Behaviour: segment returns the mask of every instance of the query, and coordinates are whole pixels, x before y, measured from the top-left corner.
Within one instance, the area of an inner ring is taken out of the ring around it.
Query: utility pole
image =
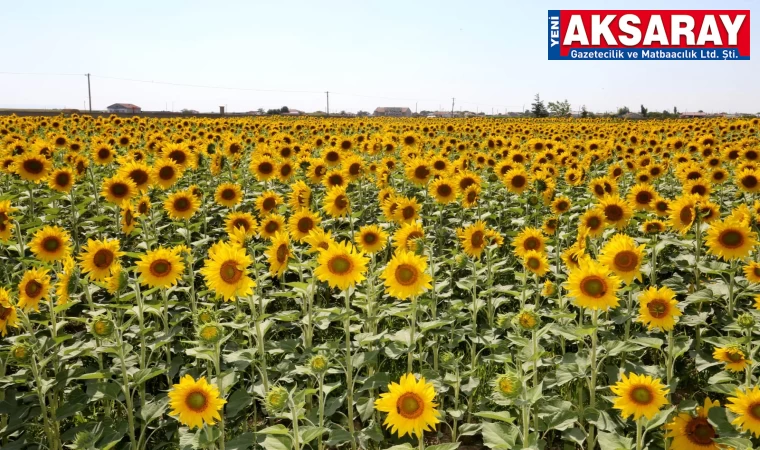
[[[328,117],[330,113],[329,110],[329,91],[326,91],[326,102],[327,100],[326,113]]]
[[[415,114],[417,114],[418,110],[417,106],[418,104],[416,101],[415,106]]]
[[[89,72],[85,75],[87,76],[88,89],[89,107],[89,111],[92,112],[91,95],[90,76]]]
[[[451,116],[453,119],[454,115],[454,106],[455,98],[452,98],[452,103]]]

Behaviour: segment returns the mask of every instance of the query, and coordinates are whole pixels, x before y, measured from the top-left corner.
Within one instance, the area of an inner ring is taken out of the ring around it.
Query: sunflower
[[[412,197],[397,197],[398,205],[395,211],[395,218],[398,223],[408,223],[416,221],[419,217],[419,211],[421,210],[421,206],[418,202],[416,198]]]
[[[317,158],[309,160],[309,167],[306,172],[306,174],[309,180],[310,181],[315,184],[321,183],[328,170],[326,163],[322,160]]]
[[[412,373],[401,375],[399,383],[392,383],[388,385],[389,392],[380,394],[380,398],[375,401],[374,406],[376,410],[388,413],[384,422],[385,427],[402,437],[407,434],[416,436],[422,440],[424,431],[432,430],[435,425],[440,422],[439,418],[440,414],[435,408],[439,405],[433,402],[436,394],[433,384],[427,382],[423,376],[418,382]]]
[[[611,387],[612,392],[617,395],[613,403],[613,408],[620,410],[623,418],[631,416],[637,421],[642,416],[651,420],[668,401],[665,397],[669,390],[667,387],[662,384],[660,379],[655,379],[648,375],[639,375],[631,372],[630,376],[621,375],[621,380]]]
[[[599,208],[593,208],[586,211],[579,219],[579,229],[586,233],[589,237],[597,237],[602,235],[607,225],[603,211]]]
[[[716,222],[708,229],[705,241],[708,247],[708,252],[717,256],[725,260],[730,260],[747,257],[758,243],[756,233],[746,224],[729,218],[724,221]]]
[[[215,201],[220,205],[231,208],[238,204],[242,201],[242,196],[243,196],[241,187],[237,184],[233,183],[222,183],[217,188],[215,192]]]
[[[272,213],[277,207],[283,203],[282,197],[278,194],[273,191],[267,191],[260,194],[257,198],[255,202],[255,206],[259,213],[259,214],[264,215]]]
[[[416,240],[424,238],[424,229],[420,222],[414,222],[412,223],[408,223],[403,225],[395,232],[393,237],[394,245],[397,249],[403,249],[411,251],[417,251],[417,245]]]
[[[478,259],[488,244],[486,237],[486,223],[478,219],[478,221],[457,233],[462,243],[464,252],[468,255]]]
[[[616,195],[605,195],[599,202],[599,206],[603,213],[606,223],[620,229],[626,226],[633,213],[631,208],[628,203]]]
[[[305,239],[314,228],[318,227],[321,221],[321,217],[315,213],[306,208],[301,208],[288,219],[288,231],[294,240],[301,242]]]
[[[335,245],[335,241],[333,240],[330,231],[325,232],[322,228],[318,227],[313,229],[309,234],[304,240],[310,247],[309,253],[320,252],[329,249],[333,245]]]
[[[174,384],[168,395],[169,399],[170,415],[177,416],[179,421],[192,429],[203,427],[204,423],[211,425],[222,419],[219,413],[227,401],[220,397],[220,393],[217,387],[207,382],[205,376],[195,381],[191,375],[187,374],[181,379],[179,384]]]
[[[387,233],[377,225],[366,225],[360,228],[356,243],[358,248],[363,252],[367,254],[373,254],[379,252],[386,246],[388,237]]]
[[[502,181],[509,191],[519,195],[526,189],[529,187],[529,175],[521,166],[510,170],[503,176]]]
[[[656,215],[663,217],[668,216],[670,212],[671,206],[671,202],[668,200],[658,196],[653,202],[653,210]]]
[[[9,326],[18,328],[18,314],[15,305],[12,304],[9,292],[5,289],[0,287],[0,333],[4,338],[7,334],[7,327]]]
[[[322,181],[326,189],[330,190],[328,189],[335,187],[341,187],[346,188],[348,183],[347,177],[345,175],[342,169],[335,168],[329,171],[325,176]]]
[[[683,412],[676,415],[671,422],[665,425],[666,437],[672,438],[671,448],[682,450],[719,450],[727,448],[715,442],[713,439],[718,437],[716,430],[708,420],[709,410],[713,407],[721,407],[718,401],[712,401],[709,397],[704,399],[704,406],[696,407],[696,416],[687,412]]]
[[[137,194],[137,188],[134,182],[131,179],[118,175],[116,175],[104,181],[102,188],[101,194],[109,202],[116,205],[120,205],[122,202],[127,201],[135,195]]]
[[[179,191],[170,195],[164,202],[164,208],[171,219],[190,219],[200,207],[200,200],[189,191]]]
[[[694,196],[689,195],[687,196],[683,196],[670,203],[669,208],[669,223],[672,228],[682,234],[686,234],[693,224],[696,217],[695,209],[698,198]]]
[[[528,270],[540,277],[541,276],[545,275],[549,268],[549,264],[548,259],[545,253],[532,250],[527,251],[523,257],[523,266]]]
[[[743,372],[747,366],[752,364],[752,361],[746,358],[745,354],[739,346],[733,345],[725,347],[719,347],[714,350],[713,354],[713,358],[718,361],[725,363],[725,369],[734,372]]]
[[[144,195],[137,200],[136,209],[137,215],[143,215],[147,214],[150,209],[151,205],[150,198],[146,195]]]
[[[162,189],[166,190],[173,186],[182,175],[183,168],[169,158],[164,158],[154,163],[152,177],[153,182]]]
[[[703,200],[698,203],[696,209],[699,212],[702,223],[710,223],[719,219],[720,217],[720,206],[714,203],[707,200]]]
[[[675,325],[674,318],[682,315],[681,310],[677,307],[678,303],[675,299],[675,293],[669,287],[662,287],[658,289],[654,287],[650,287],[639,297],[639,316],[637,320],[647,326],[650,330],[657,328],[663,331],[669,331],[673,329]]]
[[[643,245],[636,246],[635,241],[629,236],[622,234],[616,234],[613,238],[608,241],[602,249],[599,258],[599,262],[605,265],[627,284],[631,284],[634,278],[641,282],[641,274],[640,269],[643,258],[645,246]]]
[[[428,192],[439,204],[447,204],[455,201],[457,197],[458,193],[455,183],[451,182],[448,178],[440,177],[430,184]]]
[[[432,277],[426,273],[427,265],[425,258],[414,253],[399,249],[395,253],[382,273],[380,278],[383,278],[387,293],[391,296],[404,300],[420,294],[425,290],[430,288]]]
[[[633,204],[636,210],[651,210],[653,207],[654,201],[657,197],[657,193],[651,185],[643,183],[641,183],[634,186],[629,193],[627,199],[628,203]]]
[[[52,189],[59,192],[68,193],[72,188],[76,179],[76,174],[71,168],[66,167],[64,168],[55,169],[48,177],[48,186]]]
[[[272,239],[276,233],[283,231],[285,226],[285,221],[284,217],[278,214],[270,214],[263,218],[259,226],[259,233],[262,237]]]
[[[56,304],[61,305],[67,304],[78,282],[78,278],[73,277],[76,265],[72,257],[68,256],[64,259],[63,266],[63,270],[57,274],[57,281],[55,286]]]
[[[131,202],[124,202],[121,206],[121,229],[124,234],[128,235],[134,230],[136,222],[135,220],[139,215],[139,213],[136,213],[133,206]]]
[[[345,290],[359,282],[363,281],[365,278],[364,274],[367,269],[367,263],[369,259],[361,253],[356,251],[351,243],[341,242],[337,242],[325,251],[321,251],[317,261],[319,265],[315,270],[314,273],[320,281],[325,281],[333,288],[338,288],[341,290]]]
[[[206,284],[210,290],[214,291],[217,297],[221,297],[226,301],[233,300],[237,297],[250,295],[255,284],[253,280],[247,275],[248,269],[253,260],[246,253],[245,248],[225,242],[220,242],[209,248],[209,256],[205,261],[200,273],[204,276]]]
[[[743,271],[746,279],[752,283],[760,283],[760,263],[753,261],[743,267]]]
[[[121,177],[126,177],[132,180],[139,191],[146,191],[152,183],[152,175],[150,167],[146,163],[134,161],[130,161],[119,168],[118,173]]]
[[[44,179],[46,179],[52,167],[52,163],[45,157],[39,154],[28,153],[17,156],[12,170],[24,180],[39,183]]]
[[[41,269],[35,268],[26,271],[23,276],[18,286],[19,296],[18,307],[26,311],[32,309],[39,311],[39,302],[48,298],[51,285],[51,280],[47,269]]]
[[[585,256],[578,259],[578,268],[572,268],[565,284],[569,296],[574,298],[576,306],[594,309],[602,309],[615,308],[619,302],[616,294],[621,281],[618,277],[611,273],[608,267]]]
[[[143,255],[136,263],[137,271],[140,275],[140,279],[141,283],[152,288],[157,287],[169,287],[175,285],[182,275],[186,268],[177,250],[160,247],[158,249],[152,250]]]
[[[270,246],[266,252],[270,266],[270,275],[282,277],[287,268],[289,259],[291,255],[291,251],[290,247],[288,234],[284,232],[277,232],[272,238]]]
[[[539,229],[531,227],[527,227],[520,231],[511,244],[515,247],[515,254],[522,259],[528,251],[545,252],[546,250],[546,242],[545,238]]]
[[[569,210],[571,206],[571,200],[566,196],[561,196],[556,198],[552,203],[552,210],[554,214],[559,215]]]
[[[301,208],[309,208],[311,203],[312,192],[309,186],[301,180],[299,180],[291,185],[291,192],[288,201],[289,206],[294,210],[297,210]]]
[[[225,218],[225,229],[228,234],[232,234],[237,229],[243,229],[246,235],[250,237],[255,234],[257,225],[255,218],[249,212],[232,212]]]
[[[125,254],[119,250],[119,239],[105,240],[95,240],[89,239],[86,245],[82,247],[82,252],[79,257],[81,267],[84,274],[89,273],[92,280],[101,281],[111,274],[115,264],[118,265],[118,259]]]
[[[423,186],[427,184],[432,174],[432,167],[427,159],[419,158],[415,158],[405,164],[405,174],[408,180],[417,185]]]
[[[334,186],[328,190],[323,201],[323,208],[326,214],[334,218],[346,216],[349,212],[350,208],[350,201],[347,195],[344,187],[338,186]]]
[[[542,227],[542,232],[545,234],[550,236],[555,234],[557,232],[559,224],[559,219],[555,216],[550,216],[545,218]]]
[[[739,189],[745,192],[752,193],[760,192],[760,174],[757,170],[746,168],[735,174],[734,178],[736,184]]]
[[[461,203],[464,208],[471,208],[477,205],[478,200],[480,195],[481,189],[478,184],[474,184],[463,190]]]
[[[46,262],[51,262],[60,260],[69,254],[70,238],[69,233],[63,229],[57,226],[46,226],[36,232],[29,246],[31,250],[39,260]]]
[[[760,387],[756,386],[751,389],[747,388],[744,390],[737,389],[733,397],[726,398],[730,404],[726,404],[726,408],[738,416],[731,422],[731,423],[743,431],[750,431],[755,437],[760,436]]]

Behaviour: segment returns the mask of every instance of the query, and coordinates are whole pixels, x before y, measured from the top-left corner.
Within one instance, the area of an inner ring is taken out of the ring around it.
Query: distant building
[[[136,105],[128,103],[117,103],[107,107],[108,112],[117,113],[132,113],[141,112],[141,108]]]
[[[681,113],[680,118],[703,118],[707,116],[707,114],[703,112],[685,112]]]
[[[290,109],[289,107],[288,112],[282,113],[282,115],[289,116],[296,116],[305,115],[305,112],[303,111],[291,108]]]
[[[410,108],[406,107],[377,107],[374,111],[374,116],[404,117],[411,117],[412,115]]]

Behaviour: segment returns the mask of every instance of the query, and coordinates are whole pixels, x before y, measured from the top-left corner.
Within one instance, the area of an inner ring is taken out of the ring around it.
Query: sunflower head
[[[98,317],[91,321],[90,327],[90,331],[96,338],[100,339],[104,339],[110,337],[113,333],[114,329],[114,325],[113,321],[106,317]]]
[[[436,394],[432,383],[427,383],[424,377],[417,381],[412,373],[401,376],[400,383],[392,383],[388,386],[389,392],[381,394],[374,404],[376,410],[388,413],[384,422],[385,426],[390,429],[392,433],[398,433],[400,438],[407,434],[415,435],[421,438],[424,431],[430,430],[433,426],[439,422],[439,412],[435,409],[438,405],[433,402]]]
[[[510,371],[503,374],[499,374],[492,383],[494,395],[501,398],[510,399],[514,398],[520,394],[522,387],[522,382],[515,372]]]

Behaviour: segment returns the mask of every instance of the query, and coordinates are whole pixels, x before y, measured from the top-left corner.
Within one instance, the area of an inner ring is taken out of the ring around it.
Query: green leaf
[[[306,426],[300,428],[299,431],[300,439],[302,444],[308,443],[320,437],[330,430],[324,427]]]
[[[287,435],[267,435],[260,445],[267,450],[292,450],[293,446],[291,437]]]
[[[230,417],[234,417],[238,415],[241,410],[247,407],[252,404],[253,398],[246,390],[241,388],[236,390],[231,394],[227,400],[228,402],[226,405],[226,414]]]
[[[657,428],[661,426],[665,423],[668,418],[670,414],[676,408],[673,406],[665,409],[658,412],[652,419],[647,421],[645,425],[645,430],[650,431]]]
[[[254,443],[254,434],[251,432],[246,432],[239,435],[233,439],[225,442],[225,446],[226,450],[246,450],[250,448]]]
[[[165,413],[168,403],[169,399],[167,396],[154,400],[145,404],[145,406],[138,411],[138,417],[143,420],[146,424],[151,422],[161,417]]]
[[[611,433],[600,431],[598,437],[598,442],[601,450],[629,450],[633,449],[633,439],[615,433]]]
[[[429,446],[424,447],[427,450],[455,450],[459,448],[460,444],[461,443],[457,442],[455,443],[447,443]]]
[[[56,410],[56,419],[61,420],[70,417],[86,408],[89,398],[90,397],[82,391],[78,389],[73,391],[67,400],[61,407]]]
[[[518,428],[516,426],[509,424],[487,422],[482,424],[482,431],[483,441],[486,446],[492,449],[505,450],[512,449],[515,445],[519,432]]]
[[[257,432],[261,434],[274,435],[288,435],[290,430],[283,425],[278,424],[276,425],[270,426],[266,428],[260,430]]]
[[[366,378],[364,382],[359,391],[363,391],[373,389],[380,389],[385,387],[390,384],[390,378],[387,372],[378,372]]]
[[[510,416],[509,412],[505,411],[498,411],[500,412],[492,411],[483,411],[474,413],[475,416],[482,417],[487,419],[496,420],[508,423],[514,422],[515,418]]]
[[[142,384],[151,379],[165,373],[167,369],[141,369],[136,372],[133,376],[133,383],[137,385]]]
[[[563,410],[554,415],[550,417],[546,424],[547,430],[557,429],[561,431],[569,428],[574,425],[578,418],[576,413],[572,411],[567,410]]]
[[[567,441],[571,441],[575,443],[582,448],[586,438],[586,434],[582,429],[576,428],[571,428],[563,431],[562,434],[562,439]]]

